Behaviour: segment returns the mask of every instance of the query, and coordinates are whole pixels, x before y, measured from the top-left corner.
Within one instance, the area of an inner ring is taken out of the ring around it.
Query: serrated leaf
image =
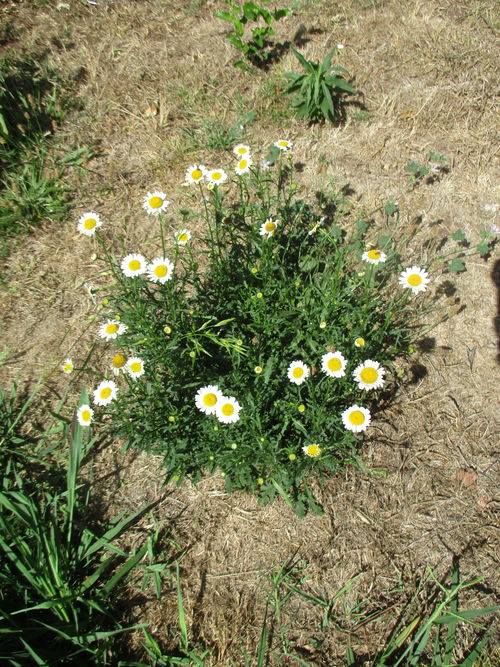
[[[414,162],[411,162],[405,166],[405,170],[410,173],[413,174],[417,173],[418,172],[420,168],[418,164]]]
[[[462,241],[466,239],[466,236],[462,229],[459,229],[452,233],[451,238],[456,241]]]
[[[487,256],[490,252],[490,247],[488,242],[485,238],[481,243],[478,244],[476,248],[480,256]]]
[[[448,267],[448,272],[453,273],[458,273],[463,272],[467,269],[466,268],[465,264],[461,258],[454,258],[450,263]]]

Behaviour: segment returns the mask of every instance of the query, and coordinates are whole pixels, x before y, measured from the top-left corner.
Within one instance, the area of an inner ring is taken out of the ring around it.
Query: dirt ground
[[[42,53],[67,80],[78,103],[53,137],[61,146],[91,146],[95,154],[84,173],[69,176],[77,189],[72,213],[64,224],[46,223],[18,245],[3,268],[6,282],[1,304],[2,350],[9,349],[10,361],[1,369],[5,383],[18,374],[25,383],[45,373],[51,394],[79,390],[79,377],[62,378],[57,366],[66,356],[82,361],[95,338],[94,305],[82,286],[86,282],[97,288],[107,280],[92,257],[94,248],[75,233],[78,217],[86,210],[98,210],[117,235],[125,233],[130,247],[153,245],[151,223],[139,212],[143,193],[156,188],[167,191],[175,209],[183,207],[183,175],[190,163],[230,164],[229,153],[203,147],[205,122],[216,120],[232,128],[247,111],[256,113],[245,138],[257,151],[281,136],[292,139],[304,197],[314,201],[314,193],[328,185],[349,186],[352,211],[372,211],[389,199],[397,199],[404,227],[415,230],[416,247],[425,251],[424,239],[446,236],[460,227],[477,243],[480,231],[500,223],[497,161],[498,25],[494,2],[372,0],[289,2],[296,10],[277,25],[276,42],[292,41],[311,60],[321,60],[330,47],[343,43],[339,62],[352,72],[364,107],[348,106],[346,124],[310,126],[294,118],[282,94],[282,72],[300,70],[290,51],[267,72],[249,74],[231,66],[237,54],[224,38],[225,25],[212,15],[225,4],[220,0],[114,0],[92,5],[83,0],[1,3],[0,18],[14,22],[15,34],[0,53]],[[262,508],[248,494],[226,494],[222,479],[211,476],[198,485],[169,488],[156,513],[180,547],[188,549],[182,561],[183,590],[192,642],[211,648],[213,665],[244,664],[242,649],[253,652],[261,632],[269,574],[287,562],[303,566],[304,589],[329,599],[353,576],[361,574],[346,597],[347,612],[336,606],[341,625],[320,629],[321,611],[303,598],[295,598],[284,611],[296,655],[317,665],[343,665],[349,645],[362,656],[380,646],[428,566],[443,576],[458,557],[463,578],[484,577],[483,584],[469,591],[468,607],[494,604],[498,565],[498,427],[500,268],[498,254],[487,261],[475,257],[461,276],[436,275],[432,280],[450,291],[448,317],[421,340],[395,399],[377,418],[360,452],[366,468],[386,471],[386,476],[352,468],[316,489],[325,515],[298,518],[281,500]],[[122,453],[118,442],[95,457],[93,474],[106,507],[128,510],[163,494],[160,461],[142,454]],[[161,642],[176,617],[176,595],[168,591],[160,602],[143,595],[129,613],[136,622],[149,621]],[[424,162],[430,150],[445,154],[450,170],[434,183],[410,187],[403,168],[409,161]],[[382,612],[373,624],[355,624],[361,613]],[[194,150],[188,133],[196,135],[202,147]]]

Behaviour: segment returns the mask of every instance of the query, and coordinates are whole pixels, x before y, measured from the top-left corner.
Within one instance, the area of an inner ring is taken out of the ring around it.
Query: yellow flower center
[[[183,233],[179,235],[178,240],[183,243],[188,241],[189,239],[188,235],[187,233]]]
[[[351,424],[355,425],[356,426],[363,424],[365,420],[365,417],[363,413],[359,410],[355,410],[350,413],[348,418]]]
[[[328,369],[333,372],[341,370],[342,366],[341,361],[337,358],[332,358],[328,360],[327,365]]]
[[[265,223],[265,227],[264,228],[266,232],[271,232],[275,231],[276,227],[276,226],[275,222],[271,221],[269,221]]]
[[[248,150],[244,147],[239,147],[237,150],[237,152],[241,155],[245,155],[247,151]]]
[[[307,448],[307,452],[309,456],[316,457],[320,455],[320,448],[318,445],[314,444],[313,445],[309,445]]]
[[[112,393],[112,389],[110,387],[106,387],[102,389],[100,393],[100,398],[105,399],[109,398],[110,397]]]
[[[91,415],[90,411],[86,410],[85,410],[81,412],[81,417],[83,421],[88,422],[91,420]]]
[[[362,338],[356,338],[355,340],[355,344],[360,347],[364,346],[365,344],[365,340]]]
[[[222,174],[219,172],[213,172],[211,177],[213,178],[211,179],[216,181],[221,179],[222,178]]]
[[[64,366],[64,370],[67,371],[71,371],[72,369],[72,364],[70,363],[66,363]]]
[[[244,159],[239,162],[239,168],[241,169],[245,169],[247,165],[248,161]]]
[[[234,414],[235,410],[234,406],[229,403],[227,403],[223,405],[221,409],[222,413],[226,416],[231,416]]]
[[[363,382],[367,384],[372,384],[376,382],[379,376],[378,372],[375,368],[371,367],[367,367],[362,369],[360,373],[360,377]]]
[[[297,379],[301,378],[304,374],[304,369],[301,367],[295,367],[292,372],[293,377],[297,378]]]
[[[161,207],[163,203],[163,199],[158,196],[154,196],[149,199],[149,204],[151,208],[156,209],[160,208]]]
[[[108,334],[114,334],[118,331],[119,327],[118,325],[113,323],[114,324],[108,324],[105,329],[105,332]]]
[[[380,251],[376,249],[373,249],[369,251],[368,250],[367,255],[368,257],[373,260],[377,260],[380,259],[381,255],[381,253]]]
[[[167,266],[165,265],[160,265],[154,268],[154,274],[159,278],[165,277],[167,275],[168,271]]]
[[[278,145],[282,147],[286,147],[288,146],[288,142],[283,140],[284,141],[280,141],[279,140]]]
[[[207,407],[211,407],[215,405],[217,401],[217,396],[213,393],[206,393],[203,398],[203,402]]]
[[[409,275],[407,279],[408,284],[412,286],[412,287],[419,286],[422,282],[422,277],[418,274],[414,273],[414,274]]]
[[[201,170],[197,168],[191,172],[191,177],[195,180],[200,180],[203,175]]]
[[[125,365],[126,361],[125,355],[119,354],[113,358],[112,362],[112,366],[115,368],[121,368]]]
[[[140,269],[141,267],[141,262],[136,259],[134,259],[129,262],[129,269],[132,271],[136,271]]]
[[[130,366],[130,370],[134,373],[139,373],[142,369],[142,364],[139,362],[133,362]]]
[[[86,230],[90,230],[93,229],[96,225],[97,224],[95,219],[93,218],[87,218],[84,222],[83,226]]]

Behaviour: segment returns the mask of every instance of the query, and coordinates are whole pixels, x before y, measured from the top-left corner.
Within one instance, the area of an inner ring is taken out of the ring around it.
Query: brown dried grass
[[[188,163],[227,164],[230,157],[208,150],[196,155],[187,153],[182,129],[200,125],[202,118],[218,118],[232,126],[243,108],[256,111],[258,119],[249,129],[252,146],[264,146],[282,134],[294,140],[296,160],[303,163],[302,188],[310,199],[329,181],[353,187],[352,209],[369,212],[389,198],[398,198],[406,230],[418,216],[416,242],[463,228],[474,237],[493,220],[483,205],[498,202],[496,171],[495,36],[493,8],[468,2],[322,2],[301,3],[301,9],[278,25],[278,40],[306,32],[302,52],[310,59],[320,59],[331,45],[345,43],[340,62],[355,74],[371,119],[359,120],[351,107],[345,127],[307,127],[289,115],[280,94],[279,73],[299,69],[291,53],[273,67],[273,73],[251,76],[230,67],[235,54],[223,38],[224,26],[211,16],[220,2],[113,2],[96,7],[69,0],[70,9],[57,11],[53,3],[34,10],[26,3],[10,4],[1,10],[15,17],[23,40],[3,48],[13,50],[47,50],[50,61],[76,85],[82,108],[73,112],[56,136],[69,146],[90,145],[99,148],[85,176],[73,176],[78,189],[73,216],[58,230],[50,222],[17,247],[8,261],[2,311],[2,348],[10,349],[12,362],[2,369],[6,380],[19,372],[24,380],[35,378],[68,355],[80,360],[94,337],[95,323],[81,327],[96,311],[81,287],[84,281],[96,286],[107,283],[90,257],[94,248],[74,235],[74,223],[82,210],[98,209],[113,231],[126,231],[128,248],[152,244],[153,226],[136,214],[145,190],[164,187],[178,207],[184,196],[180,183]],[[477,259],[464,276],[453,278],[463,310],[433,329],[395,402],[380,414],[361,452],[366,466],[387,470],[386,478],[350,469],[316,490],[326,514],[299,519],[280,501],[261,508],[249,495],[225,493],[221,479],[210,476],[196,487],[185,484],[169,493],[157,512],[181,546],[190,546],[182,562],[185,602],[192,639],[213,648],[213,665],[240,664],[242,647],[253,652],[261,629],[266,574],[293,558],[307,565],[308,589],[331,597],[355,574],[363,573],[346,600],[350,607],[363,603],[365,611],[390,609],[375,622],[346,635],[330,626],[323,634],[318,629],[318,610],[296,598],[284,616],[304,657],[318,665],[342,664],[348,642],[359,651],[372,651],[381,643],[427,564],[443,574],[455,555],[461,558],[463,575],[482,575],[492,588],[498,567],[498,537],[494,514],[498,506],[495,466],[497,435],[498,340],[493,326],[499,295],[491,276],[492,266]],[[92,466],[105,504],[118,509],[134,508],[161,495],[161,468],[157,459],[144,455],[121,454],[118,443],[98,455]],[[433,185],[409,188],[404,173],[405,163],[424,160],[429,150],[445,153],[452,171]],[[137,621],[149,621],[160,638],[176,618],[175,595],[168,592],[161,601],[144,600],[130,612]],[[471,593],[470,604],[486,605],[491,599],[491,589]],[[47,382],[58,390],[61,378],[55,370]],[[310,647],[313,636],[324,641],[321,650]]]

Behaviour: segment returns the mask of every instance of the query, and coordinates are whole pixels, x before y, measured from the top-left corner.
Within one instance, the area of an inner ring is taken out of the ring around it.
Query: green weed
[[[295,56],[307,72],[301,75],[286,72],[285,76],[290,82],[286,90],[286,94],[296,96],[292,104],[298,117],[306,119],[313,123],[323,120],[327,120],[333,123],[343,119],[343,98],[347,95],[355,95],[359,92],[354,89],[345,77],[351,78],[350,72],[341,66],[332,66],[331,62],[335,53],[335,48],[329,52],[322,63],[314,63],[308,60],[301,54],[294,49],[291,49]]]
[[[126,517],[123,513],[104,526],[95,519],[90,523],[91,494],[78,479],[81,466],[96,442],[96,437],[90,439],[76,417],[69,428],[62,423],[52,429],[47,428],[34,440],[28,441],[17,433],[35,392],[26,400],[18,400],[15,386],[9,395],[1,392],[0,411],[3,427],[0,443],[2,462],[2,483],[0,491],[0,631],[2,638],[0,657],[2,663],[12,665],[37,664],[41,665],[72,664],[75,659],[96,665],[117,664],[109,657],[117,635],[132,629],[122,624],[117,613],[116,597],[125,581],[151,549],[149,541],[128,554],[116,545],[116,540],[151,507],[146,507]],[[62,472],[56,464],[54,456],[67,436],[70,457]],[[80,403],[84,405],[89,400],[83,390]]]
[[[275,33],[272,24],[290,13],[291,9],[276,9],[272,12],[253,2],[249,1],[240,6],[231,0],[225,0],[230,10],[217,12],[214,16],[233,24],[233,30],[226,33],[227,40],[244,55],[248,62],[258,67],[265,67],[276,55],[276,48],[273,49],[270,39]],[[251,36],[245,39],[245,27],[249,22],[258,23],[261,19],[265,25],[257,25],[251,29]],[[247,64],[242,60],[238,60],[233,64],[237,67],[248,68]]]

